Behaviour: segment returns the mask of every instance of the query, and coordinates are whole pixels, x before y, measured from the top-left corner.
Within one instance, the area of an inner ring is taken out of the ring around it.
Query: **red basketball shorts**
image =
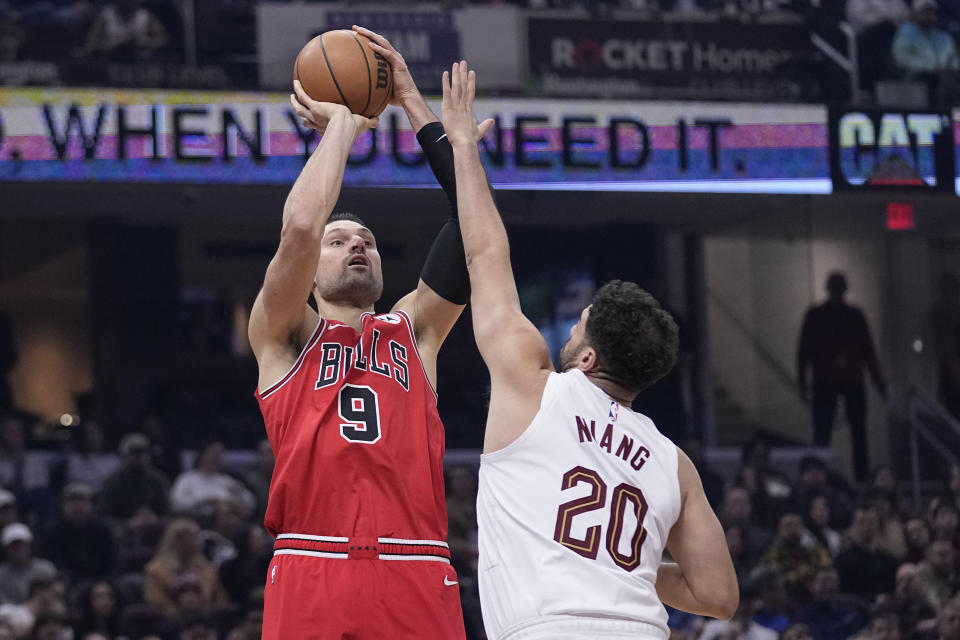
[[[263,640],[465,640],[465,635],[457,574],[449,563],[449,551],[442,542],[384,539],[353,539],[288,534],[278,536],[274,556],[268,569],[264,601]]]

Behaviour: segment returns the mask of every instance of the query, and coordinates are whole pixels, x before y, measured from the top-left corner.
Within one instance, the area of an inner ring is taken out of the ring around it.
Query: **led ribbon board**
[[[498,188],[513,189],[776,193],[829,193],[831,189],[826,109],[818,106],[683,102],[511,99],[481,99],[477,105],[478,118],[493,117],[498,122],[480,146],[491,182]],[[314,132],[303,128],[289,107],[287,94],[109,90],[74,90],[0,89],[0,181],[88,181],[182,183],[292,184],[319,138]],[[354,149],[344,183],[348,186],[385,187],[435,187],[435,182],[402,111],[391,106],[381,117],[377,131],[361,136]]]

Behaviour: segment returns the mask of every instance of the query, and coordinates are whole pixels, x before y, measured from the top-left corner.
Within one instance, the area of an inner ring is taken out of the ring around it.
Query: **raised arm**
[[[427,257],[416,289],[399,301],[394,308],[407,312],[413,320],[418,344],[428,376],[436,384],[436,356],[444,340],[460,315],[469,299],[469,282],[459,224],[452,148],[441,124],[424,99],[416,85],[402,55],[391,44],[388,39],[368,29],[354,25],[356,32],[370,39],[373,50],[389,62],[393,75],[394,88],[390,103],[403,108],[437,180],[447,196],[451,214],[439,232]],[[494,123],[489,119],[480,128],[481,134]]]
[[[491,375],[491,401],[485,436],[484,451],[494,451],[512,442],[528,425],[537,411],[547,377],[552,368],[547,345],[537,329],[522,313],[511,265],[507,234],[489,189],[477,147],[477,127],[473,111],[475,76],[462,61],[443,75],[443,122],[453,149],[461,227],[471,287],[472,318],[476,342]]]
[[[263,286],[254,304],[248,329],[251,346],[260,366],[260,388],[276,381],[287,368],[290,354],[295,358],[302,341],[301,331],[307,312],[306,301],[314,282],[325,224],[339,197],[347,157],[359,132],[376,125],[376,121],[352,114],[345,106],[313,101],[302,90],[299,83],[295,82],[296,96],[291,95],[291,104],[305,125],[323,133],[321,140],[290,191],[284,207],[280,242],[277,252],[267,268]]]
[[[704,493],[701,481],[692,461],[678,448],[679,466],[678,473],[682,503],[681,512],[669,535],[667,548],[675,561],[661,564],[656,585],[658,595],[665,604],[690,613],[723,619],[730,619],[738,607],[739,593],[736,575],[726,543],[725,534]]]

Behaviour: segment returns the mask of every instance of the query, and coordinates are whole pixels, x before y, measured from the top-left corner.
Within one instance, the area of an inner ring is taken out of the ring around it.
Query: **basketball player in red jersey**
[[[281,239],[251,313],[249,335],[259,366],[258,399],[276,461],[264,523],[277,540],[265,588],[264,640],[334,639],[444,640],[465,638],[457,575],[450,564],[443,479],[444,430],[436,409],[436,353],[469,299],[468,279],[456,217],[447,222],[432,248],[416,289],[398,302],[389,313],[375,314],[374,307],[384,288],[375,234],[356,216],[331,213],[337,201],[348,155],[357,137],[377,122],[350,113],[345,106],[312,101],[297,83],[290,102],[304,124],[324,134],[290,192],[284,208]],[[393,66],[395,86],[392,102],[403,106],[443,187],[454,195],[452,152],[441,126],[416,89],[400,55],[381,37],[363,29]],[[317,312],[305,305],[310,292],[316,300]]]

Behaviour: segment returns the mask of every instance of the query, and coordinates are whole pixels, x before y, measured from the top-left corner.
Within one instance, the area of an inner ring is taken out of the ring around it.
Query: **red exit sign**
[[[904,203],[890,202],[887,206],[887,229],[893,231],[914,230],[914,208],[912,203]]]

